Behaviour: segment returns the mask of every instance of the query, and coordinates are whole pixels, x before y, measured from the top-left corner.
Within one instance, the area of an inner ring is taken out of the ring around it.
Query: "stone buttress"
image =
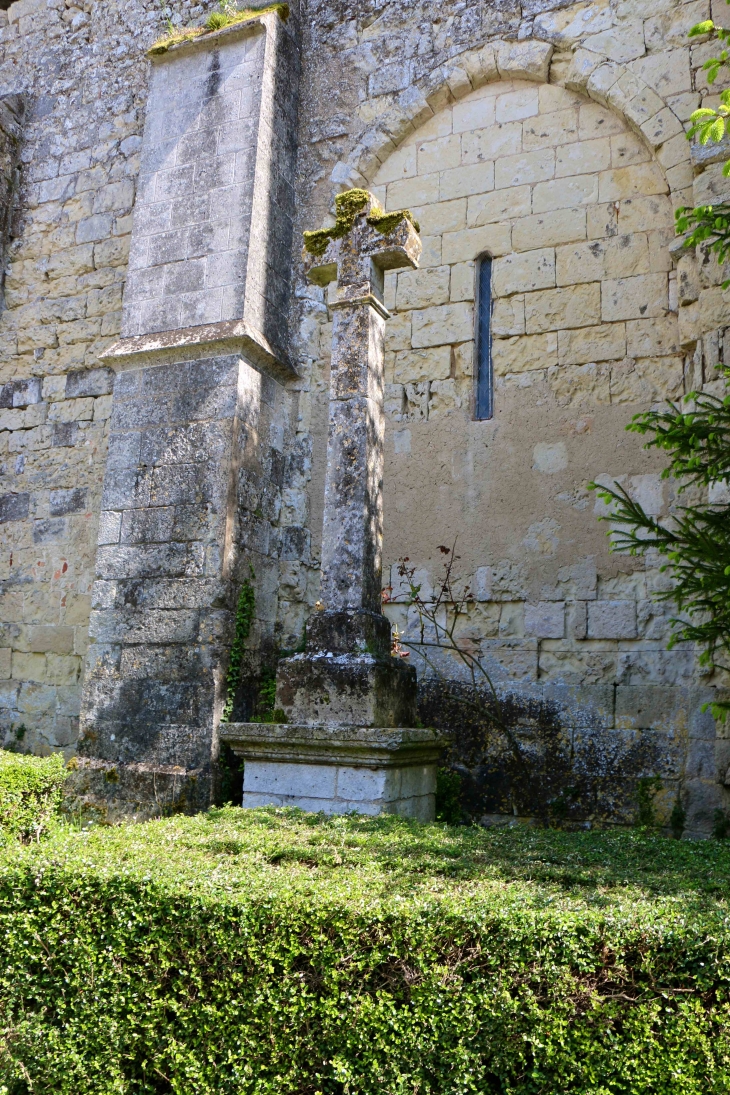
[[[89,649],[82,703],[76,795],[113,815],[204,808],[215,798],[218,722],[224,700],[224,670],[232,641],[237,587],[253,565],[259,591],[277,589],[277,522],[288,425],[288,400],[283,383],[294,374],[285,349],[294,190],[297,49],[292,31],[275,11],[171,49],[153,61],[121,338],[104,356],[117,369],[103,498]]]

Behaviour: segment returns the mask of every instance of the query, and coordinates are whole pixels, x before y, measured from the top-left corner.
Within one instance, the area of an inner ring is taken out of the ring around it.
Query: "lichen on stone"
[[[344,237],[353,227],[356,217],[371,200],[372,196],[368,191],[360,188],[353,188],[335,196],[336,221],[334,225],[303,233],[305,250],[316,257],[323,255],[330,241]],[[410,220],[417,232],[421,229],[409,210],[399,210],[387,213],[373,199],[367,219],[367,223],[381,233],[386,234],[394,229],[404,218]]]
[[[409,220],[417,232],[420,232],[420,225],[409,209],[402,209],[387,213],[372,213],[367,217],[367,222],[378,231],[384,234],[391,232],[403,219]]]
[[[323,255],[333,235],[333,229],[327,228],[323,228],[316,230],[303,232],[305,250],[317,257]]]
[[[203,26],[186,28],[177,31],[155,42],[147,51],[148,56],[162,55],[174,46],[220,30],[230,26],[250,21],[264,14],[276,12],[285,23],[289,19],[290,9],[288,3],[282,2],[275,2],[256,8],[246,8],[232,12],[224,11],[211,13]]]

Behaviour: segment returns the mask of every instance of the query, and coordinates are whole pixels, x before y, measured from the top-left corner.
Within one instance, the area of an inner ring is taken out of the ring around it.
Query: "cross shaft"
[[[311,281],[324,286],[335,280],[334,299],[329,302],[334,312],[333,326],[320,597],[327,612],[379,612],[382,580],[384,391],[384,329],[389,314],[383,303],[383,271],[417,266],[422,246],[408,211],[384,215],[373,196],[366,191],[351,191],[338,196],[338,211],[349,202],[350,229],[330,241],[317,257],[305,251],[305,268]],[[360,201],[362,206],[353,213],[352,206]]]

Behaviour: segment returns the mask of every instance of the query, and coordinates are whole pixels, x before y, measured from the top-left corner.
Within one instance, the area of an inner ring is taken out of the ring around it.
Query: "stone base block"
[[[391,622],[381,614],[362,610],[364,611],[335,611],[316,613],[310,617],[307,626],[307,652],[312,653],[355,654],[369,653],[381,657],[389,658],[391,646]]]
[[[125,820],[142,821],[175,813],[193,814],[207,809],[211,802],[212,776],[210,769],[192,769],[170,765],[134,764],[118,764],[80,756],[64,788],[64,810],[70,814],[84,816],[103,823],[115,823]]]
[[[330,654],[299,654],[279,662],[277,673],[276,707],[283,710],[292,724],[367,727],[400,727],[412,725],[416,720],[417,679],[414,668],[395,658],[379,658],[368,654],[336,655]]]
[[[427,821],[435,817],[436,766],[444,743],[433,730],[402,728],[367,728],[238,723],[221,725],[220,737],[245,761],[242,806],[251,808],[261,806],[294,806],[308,811],[332,814],[354,812],[367,815],[395,814]]]

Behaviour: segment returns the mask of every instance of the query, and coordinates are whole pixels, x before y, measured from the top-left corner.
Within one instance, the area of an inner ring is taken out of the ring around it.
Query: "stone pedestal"
[[[243,807],[291,806],[310,811],[331,814],[355,812],[370,815],[390,813],[426,821],[434,818],[436,767],[442,744],[433,730],[424,729],[248,724],[228,724],[222,736],[245,761]]]

